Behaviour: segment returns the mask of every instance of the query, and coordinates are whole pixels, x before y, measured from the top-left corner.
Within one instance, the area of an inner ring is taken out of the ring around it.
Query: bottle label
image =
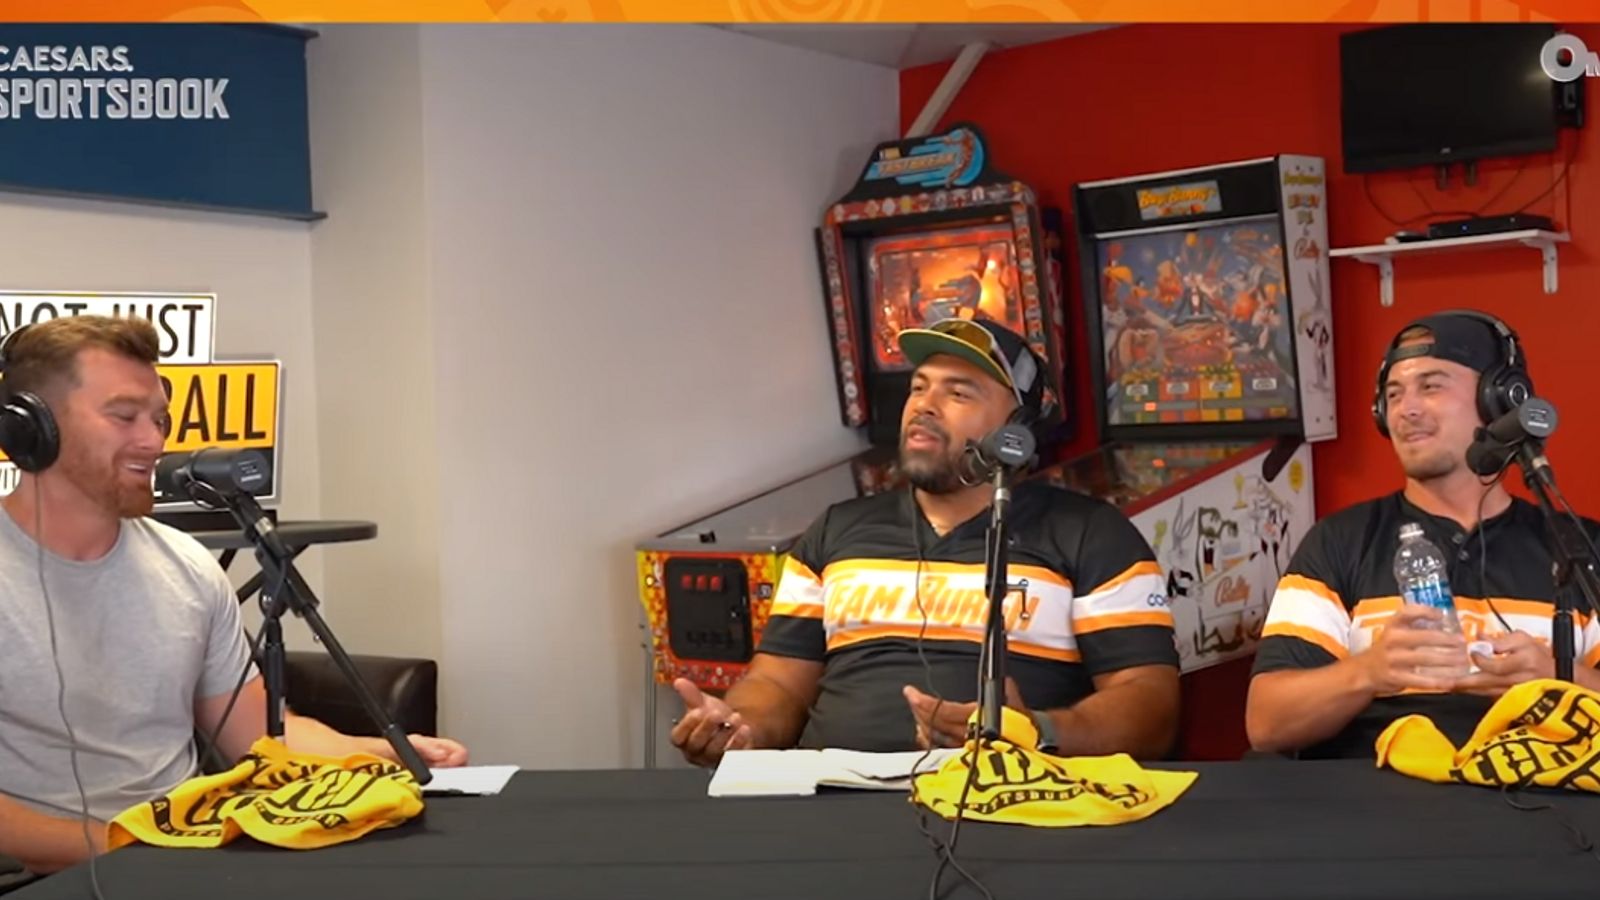
[[[1446,610],[1454,609],[1451,594],[1438,578],[1434,577],[1408,587],[1404,593],[1404,603],[1423,606]]]

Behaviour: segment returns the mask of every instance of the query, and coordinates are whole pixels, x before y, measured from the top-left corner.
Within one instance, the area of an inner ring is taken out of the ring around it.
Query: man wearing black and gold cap
[[[1555,590],[1543,516],[1535,505],[1510,496],[1497,478],[1487,482],[1466,461],[1478,430],[1526,401],[1534,391],[1520,343],[1506,323],[1480,312],[1464,310],[1426,316],[1405,327],[1392,341],[1377,378],[1373,409],[1376,428],[1390,440],[1406,478],[1404,490],[1345,509],[1317,523],[1302,542],[1272,600],[1252,678],[1246,716],[1250,741],[1257,750],[1298,752],[1306,756],[1373,757],[1377,736],[1394,720],[1413,713],[1429,717],[1456,745],[1463,745],[1493,701],[1517,683],[1555,676],[1551,645]],[[1400,527],[1414,522],[1444,555],[1463,635],[1437,629],[1442,614],[1431,608],[1402,604],[1393,567]],[[1576,682],[1600,690],[1600,623],[1582,614],[1575,620]],[[1464,676],[1439,676],[1439,669],[1472,670]]]
[[[961,744],[974,706],[988,600],[984,590],[985,544],[993,487],[961,474],[965,448],[1007,424],[1026,424],[1042,417],[1045,367],[1020,336],[987,320],[951,319],[898,335],[899,346],[916,368],[902,416],[900,466],[911,489],[835,504],[806,531],[788,557],[761,644],[745,678],[722,699],[705,696],[685,679],[676,685],[687,706],[671,740],[694,763],[713,764],[726,749],[803,746],[886,751]],[[1162,577],[1147,542],[1116,507],[1040,483],[1022,482],[1014,490],[1007,517],[1011,537],[1009,580],[1027,587],[1007,598],[1009,705],[1029,712],[1040,732],[1042,745],[1062,755],[1126,752],[1146,759],[1166,754],[1175,736],[1178,707],[1178,660]]]

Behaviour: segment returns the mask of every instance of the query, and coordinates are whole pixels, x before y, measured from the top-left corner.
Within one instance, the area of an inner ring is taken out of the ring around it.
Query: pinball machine
[[[1298,542],[1315,520],[1311,443],[1336,436],[1323,160],[1311,156],[1283,156],[1076,185],[1074,203],[1095,415],[1103,445],[1034,476],[1109,500],[1144,533],[1167,577],[1167,600],[1175,618],[1180,656],[1185,674],[1253,653],[1276,584]]]

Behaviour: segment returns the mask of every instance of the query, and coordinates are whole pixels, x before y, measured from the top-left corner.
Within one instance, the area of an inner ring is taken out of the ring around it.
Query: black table
[[[385,900],[554,897],[565,898],[925,898],[934,859],[903,793],[832,792],[811,798],[709,800],[703,771],[520,772],[498,798],[435,797],[417,820],[346,845],[315,851],[282,851],[243,839],[225,849],[193,851],[129,847],[102,858],[98,874],[108,900],[209,897],[237,900],[334,897]],[[1427,784],[1360,762],[1261,761],[1190,765],[1201,777],[1179,802],[1143,822],[1104,828],[1039,829],[966,823],[962,829],[957,858],[1000,899],[1025,897],[1310,900],[1321,898],[1451,899],[1600,898],[1600,860],[1577,849],[1553,812],[1518,812],[1494,789]],[[1589,834],[1600,838],[1600,796],[1538,792],[1521,794],[1521,801],[1551,802]],[[12,895],[27,900],[88,897],[86,868],[80,866]],[[978,896],[947,873],[945,898]]]

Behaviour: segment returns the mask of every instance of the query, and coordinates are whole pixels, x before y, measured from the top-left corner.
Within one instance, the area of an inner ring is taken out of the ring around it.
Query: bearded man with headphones
[[[1406,480],[1401,491],[1350,507],[1318,522],[1303,540],[1273,597],[1250,685],[1246,716],[1249,738],[1255,750],[1297,753],[1306,757],[1375,757],[1375,739],[1391,721],[1412,713],[1427,716],[1458,746],[1464,745],[1493,701],[1516,683],[1555,676],[1551,644],[1555,587],[1543,516],[1534,504],[1512,497],[1493,474],[1487,482],[1466,461],[1478,429],[1519,406],[1534,394],[1524,353],[1515,332],[1501,320],[1478,311],[1456,309],[1412,321],[1393,339],[1379,370],[1372,409],[1377,430],[1391,441]],[[1392,567],[1402,524],[1418,523],[1428,539],[1444,553],[1463,636],[1438,630],[1439,611],[1400,603]],[[1575,623],[1576,682],[1600,690],[1600,621]],[[1441,661],[1472,670],[1463,677],[1437,677],[1417,671],[1440,666]],[[1489,642],[1493,653],[1472,652],[1468,643]]]
[[[0,765],[0,851],[38,874],[67,867],[105,848],[104,823],[128,807],[160,797],[199,771],[195,731],[210,736],[231,765],[266,731],[266,692],[254,668],[232,588],[221,567],[193,537],[147,518],[153,507],[152,478],[170,426],[168,401],[156,368],[159,343],[155,328],[145,320],[80,316],[16,328],[0,345],[0,447],[23,473],[17,488],[0,503]],[[286,715],[286,742],[292,750],[334,757],[362,751],[393,759],[386,740],[344,736],[313,719]],[[447,738],[411,737],[429,766],[464,765],[467,751]]]
[[[1034,426],[1045,417],[1045,366],[1019,335],[986,319],[952,319],[898,334],[899,347],[915,368],[902,419],[899,465],[909,488],[834,504],[808,529],[788,555],[762,640],[746,676],[722,698],[705,695],[685,678],[675,684],[686,706],[671,739],[691,763],[713,766],[727,749],[805,747],[889,751],[962,744],[976,703],[979,653],[989,602],[984,590],[985,544],[994,492],[993,483],[973,475],[970,446],[1006,426]],[[1146,540],[1118,509],[1104,502],[1033,480],[1016,484],[1008,508],[1010,597],[1006,598],[1008,705],[1032,716],[1043,748],[1063,755],[1124,753],[1155,759],[1169,752],[1179,720],[1178,658],[1162,575]]]

